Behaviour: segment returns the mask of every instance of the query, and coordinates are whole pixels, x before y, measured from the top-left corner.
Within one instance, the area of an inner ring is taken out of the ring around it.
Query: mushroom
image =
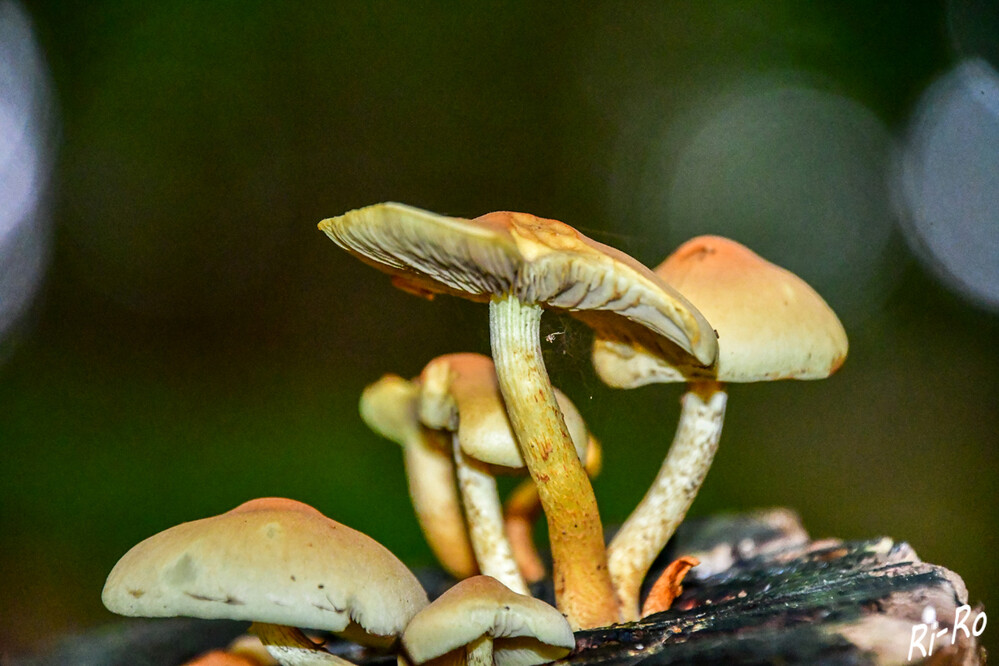
[[[419,403],[420,419],[426,427],[451,431],[457,475],[473,550],[482,573],[493,577],[517,593],[530,594],[504,531],[503,515],[493,470],[523,470],[525,465],[503,404],[493,364],[489,357],[471,352],[439,356],[426,366],[420,376],[421,396]],[[555,388],[556,399],[565,419],[577,456],[585,457],[588,434],[582,417],[568,398]]]
[[[404,452],[404,461],[410,496],[422,531],[432,551],[444,568],[456,578],[465,578],[478,572],[454,481],[454,468],[451,455],[442,433],[422,426],[417,413],[420,390],[418,385],[395,375],[385,375],[378,381],[364,389],[360,402],[360,414],[367,425],[378,434],[401,445]]]
[[[392,553],[368,536],[328,518],[308,505],[281,497],[251,500],[222,515],[176,525],[137,544],[112,569],[101,596],[105,606],[113,612],[126,616],[159,617],[182,616],[253,621],[251,628],[280,664],[350,663],[319,648],[296,627],[304,627],[338,633],[356,642],[383,648],[391,645],[417,611],[427,604],[426,594],[417,579]]]
[[[668,454],[651,488],[612,540],[608,550],[610,571],[627,620],[637,617],[639,588],[649,567],[682,520],[701,485],[717,449],[727,398],[724,382],[751,382],[784,379],[815,379],[827,377],[838,369],[847,355],[848,341],[839,319],[820,296],[799,277],[767,261],[735,241],[715,236],[702,236],[683,244],[655,270],[658,275],[683,293],[716,327],[719,345],[717,365],[707,369],[684,352],[645,341],[616,339],[608,330],[597,336],[592,357],[598,376],[611,387],[630,388],[657,382],[687,382],[678,428]]]
[[[603,319],[617,315],[624,325],[655,330],[706,365],[714,361],[717,343],[706,321],[689,303],[631,257],[589,239],[563,223],[522,213],[496,212],[471,220],[445,217],[399,204],[378,204],[322,221],[319,226],[333,241],[367,263],[393,275],[394,285],[424,295],[447,293],[489,303],[492,354],[506,409],[548,521],[557,604],[575,628],[605,626],[620,619],[606,564],[606,555],[599,515],[592,488],[575,453],[542,359],[539,336],[540,317],[544,307],[564,309],[598,327]]]
[[[554,608],[542,601],[513,592],[491,577],[480,575],[460,581],[415,616],[406,628],[402,639],[405,650],[414,663],[418,665],[460,649],[465,652],[467,666],[529,666],[546,663],[565,656],[575,645],[574,635],[566,619]]]

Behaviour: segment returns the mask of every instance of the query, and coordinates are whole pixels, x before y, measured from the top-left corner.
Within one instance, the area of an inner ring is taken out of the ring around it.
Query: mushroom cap
[[[421,421],[429,428],[449,430],[457,433],[459,445],[466,455],[484,463],[518,469],[526,467],[506,411],[492,360],[484,355],[472,353],[455,353],[441,356],[431,361],[421,373],[422,395],[419,411]],[[579,459],[586,460],[589,434],[582,416],[568,397],[556,388],[555,395]]]
[[[414,617],[403,634],[403,644],[414,663],[420,664],[466,645],[485,635],[493,637],[493,656],[496,666],[526,666],[549,662],[567,655],[575,645],[574,635],[567,621],[557,609],[540,600],[513,592],[491,577],[479,575],[460,581]]]
[[[364,389],[359,404],[359,412],[366,425],[378,435],[399,444],[404,445],[418,434],[420,426],[417,412],[419,393],[419,386],[395,374],[386,374],[377,381]]]
[[[245,620],[338,632],[358,628],[377,637],[398,635],[417,611],[427,604],[426,594],[414,575],[385,547],[364,534],[332,520],[306,504],[283,498],[253,499],[224,514],[174,526],[137,544],[120,559],[109,575],[101,599],[110,611],[123,615],[149,617],[187,616],[200,618]]]
[[[836,314],[806,282],[789,271],[767,261],[737,242],[718,236],[703,236],[688,240],[655,269],[657,274],[681,292],[710,320],[718,335],[719,355],[713,372],[707,372],[694,361],[679,354],[652,353],[640,345],[629,346],[614,340],[598,340],[594,348],[594,364],[603,381],[613,386],[632,387],[655,382],[684,382],[696,377],[712,378],[725,382],[749,382],[785,379],[817,379],[827,377],[838,369],[845,359],[848,348],[847,336]]]
[[[339,217],[324,220],[318,225],[334,242],[363,261],[393,276],[398,287],[424,295],[447,293],[482,302],[509,292],[521,301],[566,310],[596,328],[646,328],[679,347],[705,365],[711,365],[718,351],[711,327],[690,303],[632,257],[588,238],[562,222],[514,212],[494,212],[472,220],[442,216],[397,203],[382,203],[351,211]]]

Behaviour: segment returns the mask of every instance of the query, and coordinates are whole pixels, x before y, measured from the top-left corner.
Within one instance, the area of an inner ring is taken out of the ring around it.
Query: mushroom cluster
[[[445,509],[455,522],[463,512],[475,565],[519,591],[541,571],[526,529],[535,496],[548,523],[556,603],[574,628],[593,628],[639,617],[639,591],[649,567],[690,508],[718,447],[727,396],[725,382],[825,378],[840,366],[847,352],[846,336],[834,312],[805,282],[733,241],[718,237],[700,237],[681,246],[654,272],[619,251],[596,242],[563,223],[522,213],[496,212],[473,219],[446,217],[393,202],[357,209],[318,225],[334,242],[364,262],[391,275],[395,286],[425,297],[448,293],[488,304],[493,369],[481,358],[474,379],[457,355],[433,362],[411,383],[414,403],[409,416],[428,440],[433,432],[454,433],[451,457],[457,477],[436,489],[452,498]],[[596,334],[593,359],[598,375],[610,386],[628,388],[654,382],[687,381],[677,433],[652,488],[606,548],[596,500],[584,466],[587,454],[570,433],[577,412],[553,390],[539,348],[539,321],[543,308],[566,311],[591,326]],[[465,443],[481,417],[475,400],[488,395],[495,419],[490,431],[516,446],[533,482],[518,489],[506,504],[507,540],[500,532],[495,486],[481,468],[490,459],[473,454]],[[368,421],[373,429],[384,434],[388,426]],[[411,489],[421,483],[410,474]],[[445,555],[441,564],[453,571]]]
[[[401,445],[410,495],[421,530],[442,567],[459,582],[432,603],[410,571],[379,543],[297,501],[274,498],[252,500],[224,514],[175,526],[133,547],[111,571],[102,598],[111,611],[134,616],[185,616],[247,620],[273,660],[281,664],[347,663],[302,631],[332,632],[371,649],[398,652],[400,663],[535,664],[561,658],[573,648],[573,630],[603,627],[669,608],[695,558],[683,555],[667,569],[640,611],[640,590],[650,566],[688,511],[718,448],[729,382],[822,378],[834,373],[845,359],[848,340],[835,314],[805,282],[731,240],[704,236],[682,245],[654,271],[619,251],[596,242],[563,223],[522,213],[499,212],[472,219],[446,217],[393,202],[352,211],[318,225],[335,243],[368,264],[390,274],[396,287],[427,298],[446,293],[489,304],[490,356],[459,352],[434,359],[412,380],[388,373],[363,391],[359,406],[362,419],[375,433]],[[601,468],[601,448],[570,399],[552,386],[541,354],[539,321],[545,308],[566,311],[595,330],[593,360],[598,376],[612,387],[629,388],[655,382],[686,382],[679,423],[668,453],[651,488],[607,546],[591,480]],[[531,596],[530,586],[547,574],[533,539],[534,522],[542,511],[547,523],[556,609]],[[498,474],[529,475],[502,503],[495,478]]]
[[[687,300],[639,262],[617,250],[596,242],[561,222],[513,212],[490,213],[473,220],[445,217],[397,203],[373,205],[322,221],[319,226],[334,242],[366,263],[392,275],[394,285],[421,295],[449,294],[489,303],[489,330],[496,380],[513,434],[535,487],[547,522],[553,566],[552,574],[557,605],[574,628],[606,626],[622,620],[618,600],[608,571],[603,529],[591,484],[574,447],[545,367],[540,346],[540,317],[545,308],[567,311],[600,331],[611,330],[627,339],[642,337],[659,340],[662,345],[677,349],[704,366],[713,364],[717,355],[717,338],[707,321]]]

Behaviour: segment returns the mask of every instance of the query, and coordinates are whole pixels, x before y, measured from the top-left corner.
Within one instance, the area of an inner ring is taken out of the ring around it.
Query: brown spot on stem
[[[546,441],[542,443],[540,453],[543,461],[547,461],[552,451],[552,444]]]

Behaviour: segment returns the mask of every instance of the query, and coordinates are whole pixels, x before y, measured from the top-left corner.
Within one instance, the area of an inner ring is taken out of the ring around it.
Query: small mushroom
[[[252,628],[280,664],[350,663],[315,646],[297,627],[303,627],[341,634],[355,642],[378,647],[390,647],[413,616],[427,604],[427,596],[416,578],[391,552],[366,535],[330,519],[308,505],[284,498],[264,498],[247,502],[222,515],[176,525],[139,543],[121,558],[110,573],[101,597],[106,608],[125,616],[158,617],[186,616],[208,619],[252,620]]]
[[[504,529],[503,514],[493,472],[512,473],[526,467],[509,421],[492,362],[489,357],[471,352],[439,356],[426,366],[420,376],[421,396],[419,403],[420,419],[426,427],[451,431],[457,475],[473,550],[482,573],[493,577],[517,593],[528,594],[528,589],[515,559]],[[584,457],[588,434],[582,417],[568,398],[555,388],[556,398],[563,414],[578,456]]]
[[[541,356],[539,324],[543,308],[559,308],[598,325],[603,318],[619,319],[622,325],[652,329],[704,363],[712,363],[718,349],[709,325],[691,305],[633,258],[589,239],[564,223],[521,213],[497,212],[472,220],[445,217],[403,205],[390,203],[374,205],[323,221],[318,225],[333,241],[363,261],[393,275],[395,285],[422,295],[447,293],[490,303],[490,332],[493,358],[506,409],[549,523],[556,601],[574,627],[607,626],[620,618],[606,564],[602,527],[592,488],[574,450]]]
[[[637,618],[639,589],[648,568],[683,519],[703,481],[718,446],[727,398],[724,382],[752,382],[785,379],[815,379],[827,377],[841,366],[847,353],[847,338],[839,319],[820,296],[799,277],[767,261],[735,241],[715,236],[702,236],[683,244],[655,270],[658,275],[685,295],[715,325],[719,346],[718,364],[708,369],[680,349],[664,347],[657,341],[616,338],[608,328],[597,337],[592,358],[598,375],[610,386],[629,388],[657,382],[687,382],[678,428],[666,458],[651,488],[612,540],[608,552],[610,570],[626,619]]]
[[[450,450],[442,433],[425,427],[420,423],[417,411],[420,393],[419,385],[394,375],[386,375],[365,389],[360,400],[360,414],[367,425],[378,434],[401,445],[404,452],[404,461],[410,496],[422,531],[432,551],[444,568],[456,578],[465,578],[478,572],[454,480],[454,467]]]
[[[415,665],[422,664],[457,650],[465,651],[467,666],[531,666],[556,660],[568,654],[575,645],[575,638],[567,621],[557,610],[544,602],[525,595],[516,594],[491,577],[482,575],[460,581],[414,617],[403,634],[403,646]]]

